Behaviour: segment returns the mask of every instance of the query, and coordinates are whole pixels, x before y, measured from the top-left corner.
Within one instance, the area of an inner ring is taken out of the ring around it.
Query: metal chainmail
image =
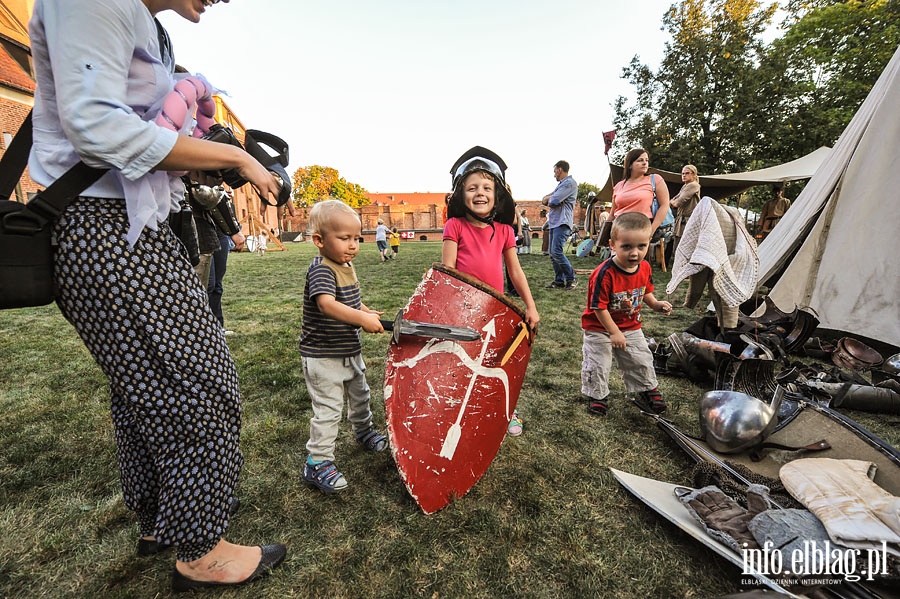
[[[740,481],[722,467],[708,462],[701,462],[696,465],[692,471],[693,486],[698,489],[711,485],[717,486],[727,495],[746,508],[746,497],[747,485]],[[771,478],[755,473],[746,467],[726,460],[725,463],[731,468],[752,483],[766,486],[770,491],[768,495],[784,508],[806,509],[803,505],[796,501],[787,491],[779,480]]]

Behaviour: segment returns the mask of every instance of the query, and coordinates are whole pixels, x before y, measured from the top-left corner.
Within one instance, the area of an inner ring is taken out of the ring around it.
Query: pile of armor
[[[819,323],[813,311],[796,308],[792,313],[781,312],[768,298],[764,298],[765,311],[759,316],[740,315],[737,328],[721,331],[714,316],[703,317],[683,332],[670,335],[665,343],[650,343],[658,373],[686,377],[700,384],[713,383],[715,390],[734,391],[765,400],[773,397],[780,384],[791,394],[835,408],[844,408],[900,415],[900,353],[884,359],[878,351],[851,337],[843,337],[833,345],[813,335]],[[793,356],[802,356],[809,359],[800,360]]]
[[[694,488],[676,487],[674,492],[690,516],[703,527],[710,538],[738,553],[770,542],[781,551],[829,543],[839,547],[872,548],[888,537],[891,550],[881,571],[860,582],[834,577],[814,591],[826,590],[834,597],[882,597],[884,588],[896,588],[900,573],[900,527],[872,534],[869,527],[882,522],[879,505],[894,506],[900,487],[900,453],[849,418],[838,413],[836,407],[900,415],[900,353],[884,359],[879,352],[853,337],[842,337],[834,343],[812,336],[820,323],[813,311],[798,309],[785,314],[766,298],[761,316],[739,316],[736,328],[722,330],[715,316],[704,316],[683,332],[670,335],[662,344],[649,339],[658,373],[686,377],[710,390],[699,400],[699,438],[686,433],[659,415],[647,414],[695,463]],[[761,580],[774,587],[809,590],[826,578],[798,571],[793,575]]]

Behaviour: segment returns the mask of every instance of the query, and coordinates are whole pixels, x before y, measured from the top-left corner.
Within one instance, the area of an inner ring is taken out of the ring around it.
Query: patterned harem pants
[[[57,304],[65,317],[69,320],[110,382],[111,409],[123,495],[127,507],[137,513],[141,536],[154,535],[159,542],[175,545],[179,561],[197,560],[215,547],[228,525],[229,506],[243,461],[239,446],[241,411],[236,371],[219,324],[208,308],[206,287],[199,282],[180,243],[166,223],[156,231],[144,230],[133,249],[127,244],[128,219],[124,200],[78,198],[57,221],[54,231],[58,243],[54,275],[58,290]]]

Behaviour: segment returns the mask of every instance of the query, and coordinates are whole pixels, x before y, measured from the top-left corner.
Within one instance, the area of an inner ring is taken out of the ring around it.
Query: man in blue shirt
[[[554,191],[543,198],[542,202],[548,209],[549,252],[555,273],[554,281],[547,286],[548,288],[563,289],[573,289],[577,285],[573,268],[571,264],[564,254],[563,247],[572,230],[573,222],[574,206],[577,195],[577,183],[568,173],[570,167],[568,162],[561,160],[554,165],[554,177],[559,182]]]

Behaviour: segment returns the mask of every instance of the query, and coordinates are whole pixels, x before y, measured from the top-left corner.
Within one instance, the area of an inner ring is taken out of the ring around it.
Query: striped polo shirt
[[[340,264],[321,256],[316,256],[308,268],[304,292],[302,326],[299,348],[302,356],[318,358],[337,357],[347,357],[361,353],[361,345],[358,327],[327,317],[319,309],[315,297],[321,294],[331,295],[339,302],[355,309],[361,309],[361,293],[354,267],[350,264]]]

